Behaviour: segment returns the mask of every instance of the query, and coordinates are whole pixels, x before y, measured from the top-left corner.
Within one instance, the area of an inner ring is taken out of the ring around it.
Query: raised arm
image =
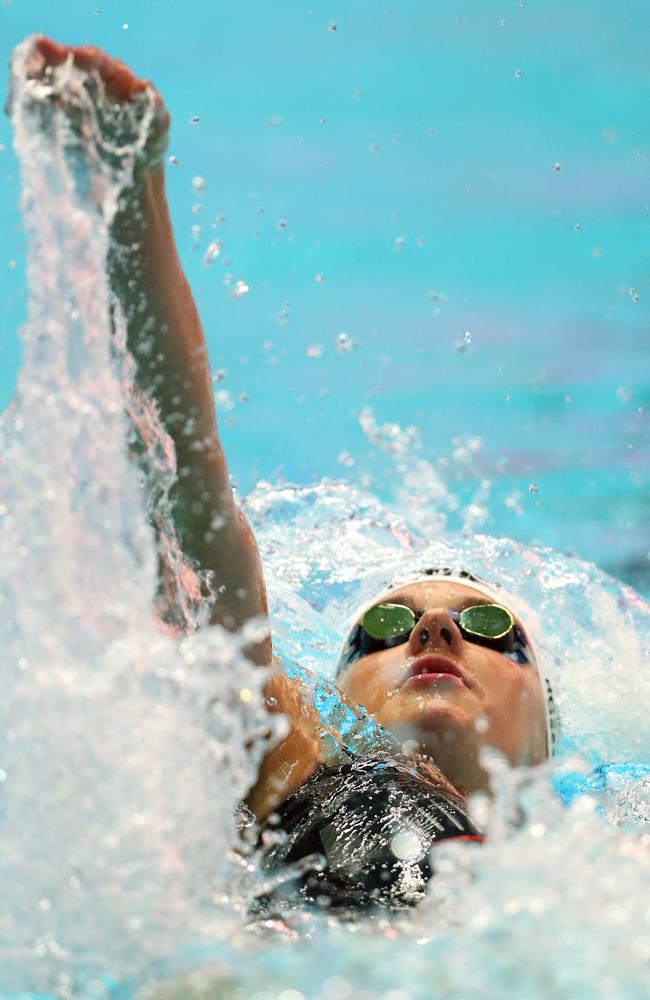
[[[126,318],[128,350],[136,362],[136,388],[156,405],[161,423],[174,442],[178,476],[171,493],[173,517],[182,551],[203,570],[211,570],[220,593],[212,612],[212,621],[234,631],[254,617],[268,613],[261,565],[253,532],[232,496],[226,461],[217,431],[207,351],[198,313],[179,261],[165,194],[164,160],[169,118],[158,95],[153,132],[129,188],[124,192],[112,228],[112,245],[109,252],[109,275],[112,289]],[[35,72],[71,59],[82,69],[99,73],[110,97],[124,102],[151,85],[136,78],[127,67],[93,47],[68,48],[41,37],[35,50],[44,62]],[[259,663],[270,663],[271,647],[269,639],[248,652]]]

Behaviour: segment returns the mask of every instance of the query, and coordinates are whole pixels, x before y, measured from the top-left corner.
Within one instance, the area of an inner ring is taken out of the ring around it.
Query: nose
[[[409,650],[412,655],[416,656],[427,650],[431,652],[441,652],[457,656],[462,655],[463,643],[463,638],[457,626],[445,608],[433,608],[424,612],[413,630],[409,639]]]

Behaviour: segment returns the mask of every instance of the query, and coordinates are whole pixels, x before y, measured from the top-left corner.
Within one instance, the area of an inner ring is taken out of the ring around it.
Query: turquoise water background
[[[485,530],[572,550],[650,593],[649,533],[650,381],[649,82],[650,9],[646,2],[487,0],[321,3],[227,3],[203,0],[45,4],[42,0],[4,0],[0,5],[0,38],[5,59],[24,36],[39,30],[67,43],[97,43],[157,84],[171,112],[169,195],[182,260],[201,309],[213,367],[228,374],[215,384],[222,434],[235,480],[247,492],[259,477],[307,482],[326,476],[365,481],[384,498],[395,490],[395,467],[380,462],[359,426],[359,410],[371,405],[378,421],[418,426],[422,456],[434,463],[470,438],[483,442],[470,463],[452,462],[444,474],[464,502],[486,478],[493,484]],[[24,241],[18,210],[19,185],[7,119],[0,122],[2,200],[0,204],[0,406],[11,398],[20,354],[17,334],[25,309]],[[202,262],[210,241],[224,245],[211,267]],[[241,280],[250,290],[232,297]]]

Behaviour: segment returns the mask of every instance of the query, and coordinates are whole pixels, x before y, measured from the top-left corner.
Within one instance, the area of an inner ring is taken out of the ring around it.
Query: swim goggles
[[[525,635],[508,609],[496,603],[470,606],[460,612],[447,608],[449,615],[458,628],[464,640],[494,649],[521,663],[533,661]],[[352,630],[344,651],[343,658],[345,664],[372,653],[406,643],[424,612],[416,612],[405,604],[381,603],[370,608]]]

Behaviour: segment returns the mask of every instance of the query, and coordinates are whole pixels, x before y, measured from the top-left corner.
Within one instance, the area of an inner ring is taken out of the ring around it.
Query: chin
[[[475,719],[462,707],[450,700],[433,695],[416,702],[398,705],[393,701],[378,714],[377,721],[386,728],[402,739],[416,739],[422,746],[431,742],[439,745],[442,740],[454,742],[456,738],[461,738],[466,742],[469,736],[472,742],[476,741]]]

